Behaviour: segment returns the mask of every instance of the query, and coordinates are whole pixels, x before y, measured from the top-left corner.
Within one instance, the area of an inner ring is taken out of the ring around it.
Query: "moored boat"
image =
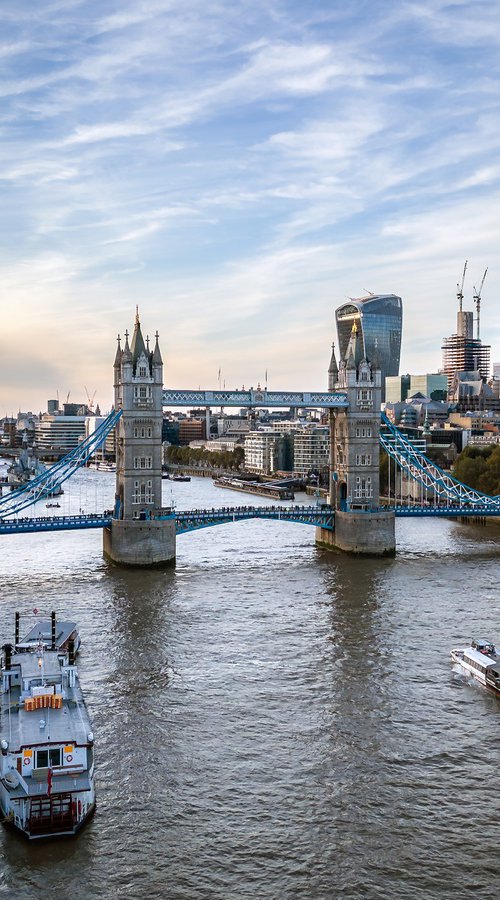
[[[472,640],[471,645],[463,648],[455,648],[450,651],[452,659],[462,667],[467,673],[472,675],[484,685],[500,695],[500,658],[497,654],[494,644],[486,640]]]
[[[42,637],[35,646],[4,644],[0,704],[0,810],[5,824],[10,824],[30,840],[76,834],[95,810],[94,758],[92,725],[86,708],[75,663],[75,647],[73,638],[67,641],[67,649],[59,648],[52,637],[48,650]]]

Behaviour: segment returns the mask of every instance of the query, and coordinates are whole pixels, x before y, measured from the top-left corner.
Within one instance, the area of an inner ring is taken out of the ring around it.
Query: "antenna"
[[[477,339],[480,340],[480,312],[481,294],[484,283],[488,269],[486,268],[478,291],[474,285],[473,288],[474,292],[473,299],[476,306],[476,313]]]
[[[459,311],[462,312],[463,292],[465,277],[468,261],[466,260],[465,262],[462,279],[461,285],[457,284],[457,298],[459,302]]]

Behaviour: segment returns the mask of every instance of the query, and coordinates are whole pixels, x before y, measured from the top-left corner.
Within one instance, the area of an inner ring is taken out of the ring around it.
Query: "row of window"
[[[132,496],[132,504],[151,503],[153,502],[153,495],[152,480],[144,481],[135,480],[134,483],[134,488]]]
[[[362,437],[362,438],[367,437],[372,437],[372,428],[370,427],[363,426],[361,427],[356,427],[355,431],[355,435],[357,438]]]
[[[356,476],[356,480],[354,494],[355,499],[369,499],[373,497],[373,488],[371,482],[371,477]]]
[[[152,386],[144,386],[134,386],[134,400],[141,400],[152,399]]]
[[[134,438],[152,438],[152,426],[134,426],[133,433]]]
[[[359,466],[364,466],[364,465],[368,466],[372,464],[372,458],[371,454],[356,454],[356,465]]]
[[[36,752],[36,768],[43,768],[61,766],[62,764],[62,752],[61,748],[48,748],[50,749],[38,750]]]
[[[134,457],[134,469],[150,469],[153,467],[152,456],[146,457]]]

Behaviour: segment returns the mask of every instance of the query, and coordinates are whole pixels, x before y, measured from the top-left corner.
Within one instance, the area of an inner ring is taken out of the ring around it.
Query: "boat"
[[[175,482],[189,482],[191,481],[191,477],[183,474],[179,474],[171,476],[171,480]]]
[[[492,642],[483,640],[472,640],[470,646],[463,648],[455,648],[450,651],[452,659],[462,667],[467,673],[472,675],[484,685],[500,695],[500,659]]]
[[[48,649],[41,638],[35,646],[4,643],[0,703],[0,811],[4,824],[12,827],[30,840],[75,835],[95,812],[94,757],[94,740],[91,723],[80,686],[75,659],[75,645],[71,637],[67,642],[67,649],[57,648],[57,625],[54,612],[51,618],[52,639]]]

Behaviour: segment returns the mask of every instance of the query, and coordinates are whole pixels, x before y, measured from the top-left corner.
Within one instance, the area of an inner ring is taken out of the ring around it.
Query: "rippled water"
[[[500,883],[498,769],[500,754],[500,700],[453,671],[448,649],[475,635],[500,640],[499,611],[500,529],[465,526],[445,520],[402,520],[397,524],[399,553],[394,560],[360,560],[316,550],[312,527],[259,521],[226,525],[179,537],[176,569],[146,572],[122,570],[103,561],[99,531],[2,537],[3,589],[0,604],[0,637],[12,639],[14,609],[38,606],[76,617],[84,643],[79,668],[96,734],[98,808],[95,818],[75,840],[32,845],[1,829],[0,895],[16,898],[167,898],[171,900],[327,898],[451,898],[473,892],[484,898],[496,897]],[[208,478],[172,485],[178,507],[267,502],[214,488]],[[63,501],[80,509],[94,491],[111,505],[114,475],[85,472]]]

